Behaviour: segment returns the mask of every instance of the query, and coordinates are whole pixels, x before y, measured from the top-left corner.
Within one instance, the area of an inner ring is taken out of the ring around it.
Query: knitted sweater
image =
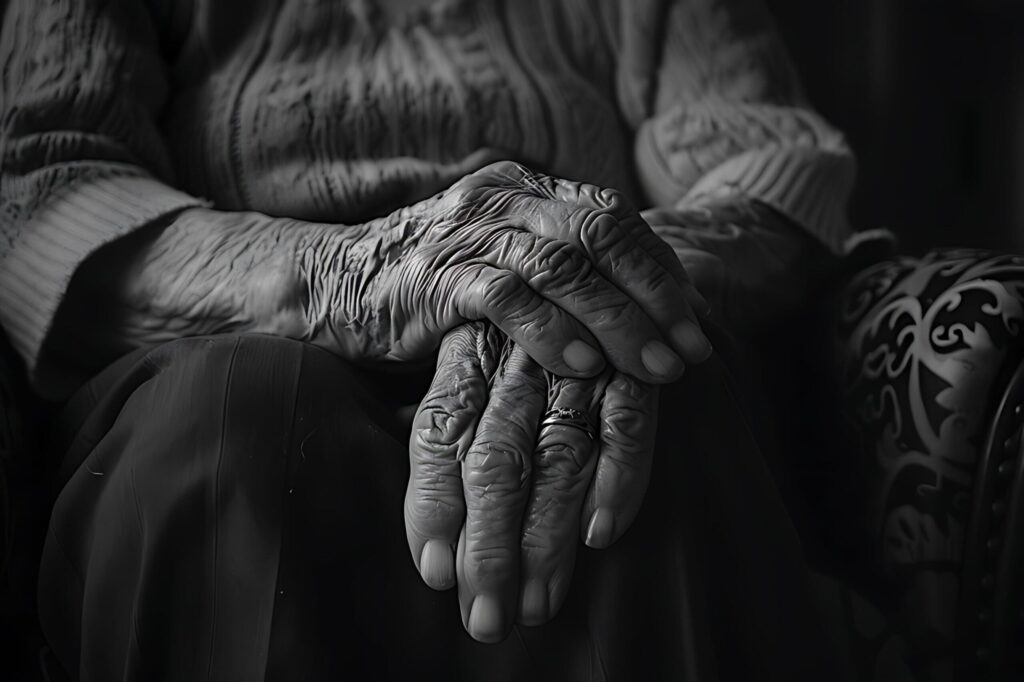
[[[753,0],[238,0],[11,0],[0,35],[2,86],[0,151],[0,322],[34,375],[49,329],[75,270],[96,248],[197,204],[350,225],[440,192],[459,178],[497,159],[512,159],[550,174],[621,189],[640,206],[685,206],[709,196],[754,198],[772,206],[837,250],[849,232],[843,210],[853,179],[853,160],[840,135],[808,108],[771,23]]]

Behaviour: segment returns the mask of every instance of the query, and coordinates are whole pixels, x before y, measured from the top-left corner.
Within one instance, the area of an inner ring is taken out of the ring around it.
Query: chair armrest
[[[934,251],[921,258],[895,258],[875,265],[858,274],[843,291],[839,328],[845,416],[855,437],[848,454],[861,486],[858,510],[870,577],[889,590],[888,615],[897,622],[923,668],[956,670],[957,679],[978,679],[983,664],[985,679],[1008,679],[1014,648],[1009,644],[1021,598],[1024,521],[1019,447],[1021,422],[1014,409],[1024,402],[1024,377],[1016,372],[1024,359],[1024,258],[981,251]],[[990,506],[997,502],[1006,509],[997,522]]]
[[[1024,679],[1024,449],[1024,361],[1016,368],[1002,396],[988,432],[976,470],[969,523],[966,535],[957,614],[957,643],[956,660],[957,678],[964,680],[984,679],[1013,680]]]

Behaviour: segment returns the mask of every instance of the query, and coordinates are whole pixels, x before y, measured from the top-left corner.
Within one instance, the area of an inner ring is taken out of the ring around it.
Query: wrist
[[[285,245],[319,228],[315,225],[248,212],[228,212],[196,207],[182,212],[173,221],[156,231],[124,260],[118,278],[112,282],[117,308],[117,333],[134,339],[133,345],[149,344],[183,336],[245,332],[258,332],[297,337],[301,336],[301,279]]]
[[[267,325],[280,325],[278,333],[311,342],[350,360],[378,360],[387,355],[387,312],[372,303],[379,297],[380,281],[388,255],[388,239],[381,227],[386,220],[380,219],[357,225],[294,223],[284,226],[283,240],[287,245],[285,249],[287,262],[278,266],[278,270],[285,278],[284,286],[268,299],[281,301],[279,311],[265,308],[260,315]]]

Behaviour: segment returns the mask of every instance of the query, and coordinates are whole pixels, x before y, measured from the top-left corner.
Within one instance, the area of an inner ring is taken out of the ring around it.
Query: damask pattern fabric
[[[847,541],[860,548],[864,563],[858,584],[887,587],[882,605],[889,623],[887,634],[873,633],[878,679],[904,679],[895,672],[909,665],[939,679],[950,679],[963,634],[957,632],[958,621],[979,617],[964,599],[967,565],[977,551],[993,562],[1000,545],[971,546],[971,535],[977,541],[978,467],[986,448],[1018,447],[1017,441],[986,443],[1008,381],[1024,355],[1024,257],[976,250],[939,250],[918,258],[904,257],[886,260],[863,271],[845,288],[838,328],[842,359],[844,397],[849,434],[833,454],[835,469],[847,482],[827,491],[846,511]],[[972,654],[990,645],[980,642],[970,644]]]

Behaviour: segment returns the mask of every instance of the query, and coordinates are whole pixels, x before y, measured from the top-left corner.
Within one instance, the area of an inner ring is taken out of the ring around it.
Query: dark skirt
[[[544,627],[517,627],[500,645],[477,644],[462,629],[455,591],[436,593],[422,583],[408,552],[403,522],[408,430],[394,415],[404,396],[423,394],[430,374],[382,375],[359,370],[313,345],[250,334],[180,340],[123,357],[78,392],[61,418],[61,484],[41,562],[39,602],[42,627],[59,661],[73,680],[339,680],[343,679],[558,680],[828,680],[837,678],[811,598],[799,541],[733,396],[722,363],[714,357],[662,392],[658,445],[650,489],[635,524],[619,542],[603,552],[581,548],[567,601],[559,614]]]

